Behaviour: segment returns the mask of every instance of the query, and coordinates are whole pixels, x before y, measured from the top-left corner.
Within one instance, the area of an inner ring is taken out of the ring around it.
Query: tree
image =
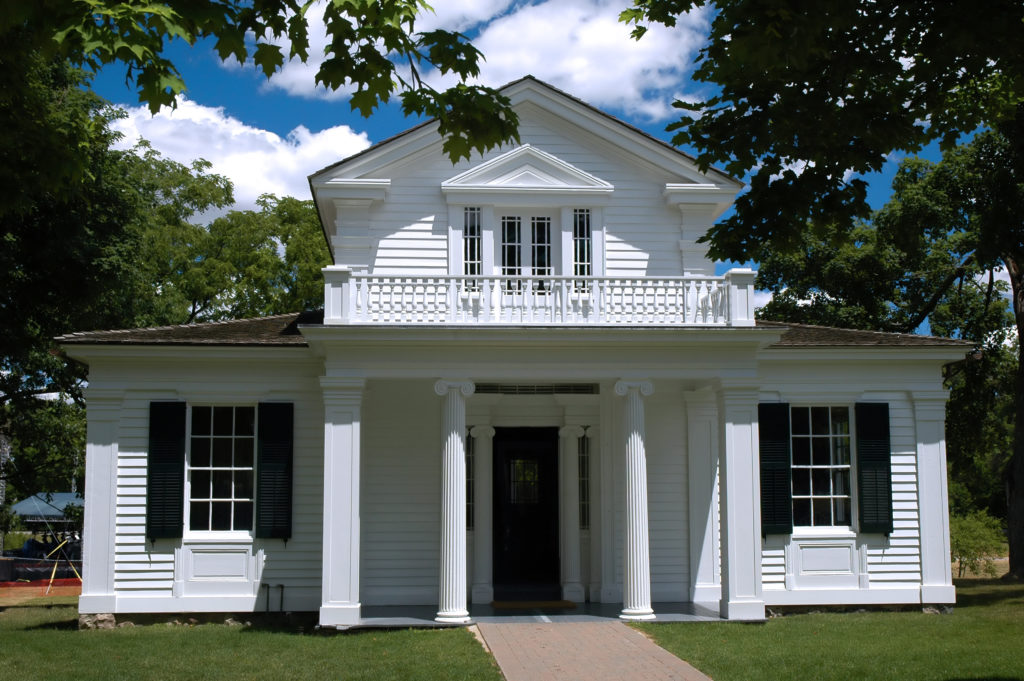
[[[735,176],[750,175],[750,190],[736,201],[734,215],[715,225],[706,236],[714,257],[761,260],[769,251],[795,248],[808,223],[832,226],[845,233],[869,215],[865,182],[859,175],[881,169],[890,152],[918,152],[926,142],[938,139],[948,151],[959,138],[985,128],[997,133],[976,142],[944,167],[963,183],[940,188],[949,198],[944,211],[902,217],[906,243],[970,223],[978,238],[971,259],[982,268],[1001,260],[1009,272],[1018,338],[1024,337],[1024,67],[1024,51],[1019,50],[1024,4],[1011,0],[994,0],[981,9],[966,2],[826,1],[811,5],[793,0],[713,2],[706,0],[636,0],[619,18],[634,25],[634,37],[641,38],[649,21],[673,26],[679,14],[705,5],[715,8],[709,43],[699,52],[694,78],[717,87],[717,94],[701,104],[674,103],[688,114],[672,125],[674,143],[694,146],[702,169],[718,163]],[[1014,452],[1007,474],[1010,572],[1024,579],[1024,362],[1017,362]],[[936,186],[947,170],[937,170],[925,184]]]
[[[222,61],[234,58],[243,63],[250,58],[268,78],[281,67],[286,58],[309,59],[309,13],[321,10],[329,41],[323,61],[314,79],[332,91],[344,87],[351,91],[350,106],[366,117],[397,90],[405,113],[438,118],[446,152],[455,160],[517,138],[517,119],[507,99],[491,88],[464,83],[479,72],[480,53],[460,34],[442,30],[416,32],[416,15],[431,8],[421,0],[331,0],[321,3],[309,0],[34,0],[30,2],[5,2],[0,17],[0,65],[20,53],[40,53],[44,59],[61,59],[94,70],[116,62],[126,67],[126,81],[137,85],[140,101],[148,103],[153,112],[172,104],[186,86],[176,66],[165,54],[167,44],[179,38],[191,45],[209,38]],[[459,84],[440,92],[429,86],[419,75],[423,68],[457,76]],[[4,86],[18,88],[17,74],[11,73]]]

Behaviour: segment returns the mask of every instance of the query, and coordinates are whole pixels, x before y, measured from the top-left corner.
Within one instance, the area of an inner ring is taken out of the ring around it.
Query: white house
[[[364,605],[433,606],[441,622],[466,622],[474,605],[521,599],[620,604],[623,619],[656,618],[661,602],[707,605],[728,619],[759,620],[772,605],[940,604],[954,602],[949,556],[942,365],[964,358],[965,344],[947,339],[754,322],[752,271],[740,268],[718,275],[699,239],[742,187],[721,172],[700,173],[691,157],[529,76],[503,88],[519,113],[521,142],[454,165],[444,156],[435,123],[428,122],[314,174],[309,180],[336,264],[325,269],[325,311],[204,325],[72,334],[60,339],[68,354],[90,366],[83,613],[228,612],[274,609],[318,611],[322,626],[359,625]]]

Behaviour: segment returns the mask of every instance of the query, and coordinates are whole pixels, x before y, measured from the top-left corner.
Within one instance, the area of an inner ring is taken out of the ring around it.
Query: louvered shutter
[[[857,403],[855,407],[857,446],[857,459],[856,463],[858,484],[859,532],[890,534],[893,528],[889,407],[887,403]]]
[[[760,403],[758,407],[762,534],[790,534],[793,528],[792,509],[791,477],[790,411],[787,403]]]
[[[258,409],[258,434],[256,472],[256,518],[255,527],[256,537],[289,539],[291,534],[292,495],[293,421],[293,405],[289,403],[260,403]]]
[[[186,404],[182,402],[150,402],[149,444],[147,462],[147,500],[146,533],[150,540],[165,538],[182,538],[185,467]]]

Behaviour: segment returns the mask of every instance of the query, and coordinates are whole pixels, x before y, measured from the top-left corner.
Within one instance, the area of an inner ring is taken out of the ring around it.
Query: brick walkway
[[[498,623],[482,622],[477,625],[482,636],[495,658],[507,681],[618,681],[624,679],[678,681],[710,681],[709,677],[655,644],[639,632],[621,622]]]

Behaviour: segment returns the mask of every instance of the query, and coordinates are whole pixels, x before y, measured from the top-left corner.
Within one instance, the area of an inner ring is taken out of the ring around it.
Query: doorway
[[[558,460],[558,428],[496,428],[493,449],[493,567],[494,597],[496,601],[525,600],[558,600],[561,596],[559,547]]]

